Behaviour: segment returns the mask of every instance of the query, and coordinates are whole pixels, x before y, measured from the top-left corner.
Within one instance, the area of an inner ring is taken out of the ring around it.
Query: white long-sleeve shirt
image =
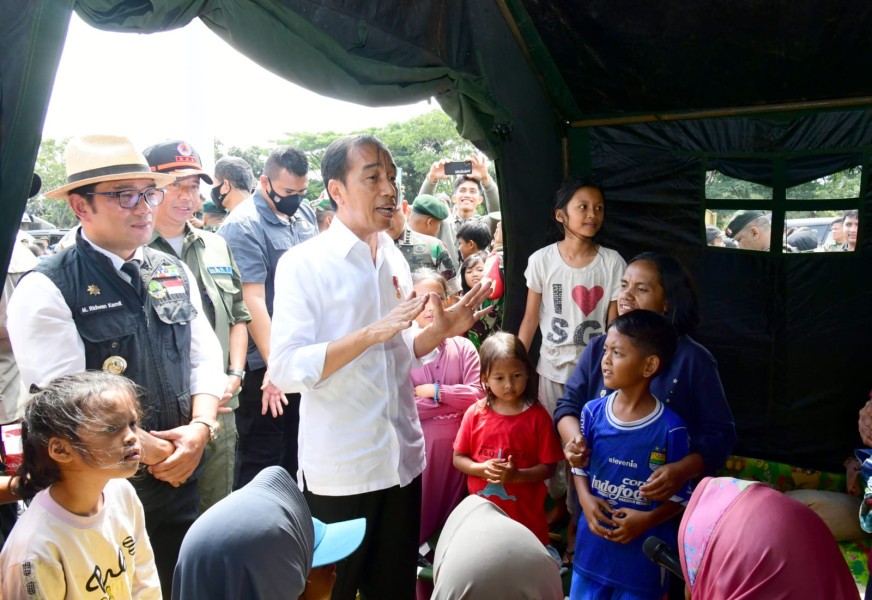
[[[336,217],[326,232],[292,248],[280,259],[276,273],[269,367],[271,381],[285,392],[301,392],[298,460],[307,488],[316,494],[333,496],[357,494],[409,484],[424,469],[424,440],[416,408],[409,370],[421,365],[414,352],[415,328],[406,329],[385,343],[374,345],[326,379],[321,381],[328,344],[381,319],[412,293],[412,284],[408,265],[387,234],[379,233],[375,265],[369,247]]]
[[[59,376],[84,371],[86,366],[84,341],[80,337],[70,309],[58,287],[45,274],[34,272],[22,278],[8,304],[7,328],[21,375],[22,384],[28,388],[33,383],[42,386]],[[226,385],[221,346],[204,313],[196,280],[188,267],[182,263],[189,281],[189,297],[198,314],[191,322],[191,367],[190,386],[191,394],[205,393],[221,398]],[[81,237],[96,250],[108,257],[121,277],[130,282],[129,276],[120,270],[125,261],[120,257],[90,242],[83,231]],[[143,251],[140,246],[132,258],[142,260]]]

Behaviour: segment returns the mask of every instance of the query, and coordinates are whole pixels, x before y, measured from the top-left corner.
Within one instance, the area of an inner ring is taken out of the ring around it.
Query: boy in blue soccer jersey
[[[639,489],[659,466],[682,459],[689,451],[688,433],[681,419],[650,393],[649,382],[656,374],[670,365],[678,341],[673,327],[663,316],[647,310],[636,310],[616,318],[609,325],[601,363],[605,385],[616,391],[606,397],[590,401],[584,407],[580,418],[581,428],[591,450],[589,467],[582,469],[573,468],[575,486],[589,528],[579,527],[570,600],[655,600],[663,597],[667,589],[667,572],[644,556],[642,545],[645,538],[652,534],[675,545],[677,523],[672,519],[690,499],[691,491],[689,483],[667,502],[653,502]]]

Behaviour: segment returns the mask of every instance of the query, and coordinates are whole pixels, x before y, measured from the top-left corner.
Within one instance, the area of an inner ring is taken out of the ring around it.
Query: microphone
[[[679,557],[676,551],[663,541],[655,536],[650,536],[644,540],[643,547],[643,551],[646,556],[656,564],[667,569],[681,580],[684,581],[682,570]]]

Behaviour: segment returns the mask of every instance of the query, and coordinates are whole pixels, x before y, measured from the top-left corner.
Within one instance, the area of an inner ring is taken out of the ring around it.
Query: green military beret
[[[227,214],[228,211],[225,209],[220,209],[211,201],[203,201],[202,208],[202,213],[219,214]]]
[[[431,195],[424,194],[417,196],[412,205],[412,210],[417,213],[433,217],[439,220],[443,220],[447,218],[449,213],[447,208],[442,201]]]

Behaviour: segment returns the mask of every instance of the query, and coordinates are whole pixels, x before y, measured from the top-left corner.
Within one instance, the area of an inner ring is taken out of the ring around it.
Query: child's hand
[[[859,412],[859,432],[865,447],[872,447],[872,399],[869,399]]]
[[[517,469],[510,455],[506,460],[498,460],[493,465],[495,476],[493,479],[489,479],[490,483],[500,484],[504,484],[515,480],[517,473]]]
[[[846,493],[853,496],[863,496],[863,484],[861,480],[861,472],[862,466],[859,460],[854,457],[850,457],[845,460],[844,465],[846,469]]]
[[[661,466],[648,477],[647,483],[639,488],[642,497],[652,500],[662,502],[667,501],[675,495],[687,481],[687,477],[678,463],[669,463]]]
[[[613,519],[613,508],[607,501],[602,498],[590,495],[584,500],[580,500],[588,526],[591,532],[603,538],[610,539],[611,529],[603,526],[603,524],[616,527],[617,523]]]
[[[588,467],[591,451],[587,446],[587,440],[580,432],[564,446],[564,452],[567,462],[574,468],[583,468]]]
[[[483,479],[491,483],[499,483],[498,478],[499,478],[500,470],[497,465],[500,463],[505,462],[500,458],[493,458],[481,463],[483,466]]]
[[[427,398],[431,399],[435,397],[435,384],[422,384],[415,387],[415,396],[422,398]]]
[[[612,514],[613,521],[617,524],[617,528],[609,532],[608,539],[620,543],[628,543],[635,539],[650,529],[648,518],[649,513],[632,509],[623,508]]]
[[[511,456],[506,459],[501,459],[497,458],[488,460],[485,464],[485,478],[489,483],[498,484],[503,484],[510,480],[510,476],[516,472],[515,467],[511,460]]]

